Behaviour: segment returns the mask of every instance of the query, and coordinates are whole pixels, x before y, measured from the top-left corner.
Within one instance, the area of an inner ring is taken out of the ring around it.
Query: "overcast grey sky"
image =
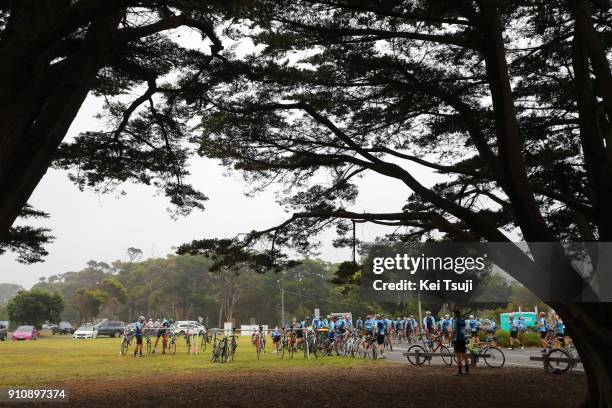
[[[122,189],[127,192],[127,196],[99,195],[90,191],[81,192],[69,181],[65,172],[49,169],[29,201],[35,208],[51,213],[51,218],[39,224],[52,228],[56,241],[48,247],[49,255],[44,263],[23,265],[16,262],[14,254],[8,253],[0,257],[0,282],[15,283],[28,287],[37,282],[39,277],[83,269],[88,260],[111,262],[118,259],[126,260],[126,248],[132,246],[142,249],[145,257],[161,257],[173,252],[172,247],[199,238],[228,237],[277,224],[289,216],[275,202],[274,190],[270,190],[251,198],[244,196],[248,189],[240,175],[224,176],[225,170],[211,160],[195,157],[191,164],[191,183],[210,198],[204,212],[195,212],[185,218],[172,220],[167,211],[168,201],[164,196],[156,196],[153,188],[140,185],[127,185]],[[400,211],[409,193],[403,183],[370,173],[359,181],[360,191],[358,202],[351,209],[355,211]],[[103,124],[93,116],[101,110],[102,100],[90,96],[85,102],[68,133],[68,138],[84,131],[102,128]],[[321,237],[323,242],[320,258],[331,261],[350,260],[351,249],[336,249],[332,247],[333,230]],[[174,35],[182,45],[197,48],[208,47],[208,43],[192,32],[176,31]],[[357,236],[365,242],[391,230],[385,227],[363,224],[358,226]],[[424,184],[430,186],[441,177],[418,165],[412,164],[406,167]],[[247,43],[237,45],[236,52],[241,55],[254,49]]]
[[[155,196],[155,190],[150,187],[130,184],[125,186],[126,196],[100,195],[90,191],[80,192],[63,171],[49,170],[31,197],[30,202],[34,207],[50,213],[51,217],[39,224],[52,228],[56,241],[47,247],[50,253],[43,264],[23,265],[16,262],[14,254],[8,253],[0,257],[0,282],[16,283],[28,287],[36,283],[39,277],[82,269],[88,260],[111,262],[118,259],[126,260],[126,247],[133,246],[142,249],[145,257],[163,256],[173,252],[172,247],[194,239],[208,237],[229,237],[252,230],[272,226],[289,216],[276,204],[272,190],[249,198],[244,195],[248,188],[237,172],[228,177],[223,174],[227,171],[213,161],[203,158],[195,158],[192,163],[192,184],[210,197],[204,212],[197,211],[186,217],[172,220],[167,211],[169,204],[164,196]],[[400,211],[409,191],[401,183],[373,174],[368,174],[358,183],[361,187],[358,203],[352,209],[359,211]],[[98,128],[102,125],[93,117],[101,106],[101,102],[93,97],[85,102],[67,136]],[[331,231],[322,237],[321,259],[336,261],[350,259],[351,249],[336,249],[330,244],[335,234]],[[359,240],[369,240],[389,229],[368,225],[359,225],[357,231]],[[415,167],[415,171],[430,185],[433,181],[429,171]]]

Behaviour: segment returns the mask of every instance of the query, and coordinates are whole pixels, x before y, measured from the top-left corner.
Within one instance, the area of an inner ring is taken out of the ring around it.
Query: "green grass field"
[[[0,342],[0,387],[9,386],[33,386],[48,383],[59,383],[68,381],[98,379],[121,378],[136,376],[211,371],[209,372],[267,370],[297,367],[349,367],[358,365],[377,364],[384,363],[344,357],[326,357],[308,360],[299,352],[291,360],[286,357],[282,360],[272,353],[270,340],[268,340],[266,353],[258,360],[248,338],[241,338],[234,362],[221,364],[210,362],[211,350],[209,345],[206,352],[195,355],[189,355],[183,338],[178,340],[176,355],[149,354],[142,358],[136,358],[132,356],[134,345],[131,346],[128,356],[121,356],[119,352],[121,339],[101,338],[90,340],[74,340],[67,336],[53,336],[44,333],[37,341],[18,342],[8,341]]]

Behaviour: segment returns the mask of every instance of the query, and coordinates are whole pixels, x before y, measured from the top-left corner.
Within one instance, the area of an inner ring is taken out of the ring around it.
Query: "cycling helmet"
[[[139,316],[138,320],[141,321],[145,320],[147,319],[143,316]]]

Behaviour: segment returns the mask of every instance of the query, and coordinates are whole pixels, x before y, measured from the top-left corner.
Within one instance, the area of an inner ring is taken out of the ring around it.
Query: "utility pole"
[[[284,290],[281,286],[281,312],[282,326],[284,329],[285,325],[285,319],[284,300]]]
[[[353,234],[352,238],[352,242],[353,246],[352,251],[353,264],[357,263],[356,262],[356,221],[354,220],[352,220]]]
[[[281,328],[284,328],[285,326],[285,319],[284,300],[284,288],[282,288],[281,282],[282,281],[278,280],[277,281],[279,285],[281,300]]]

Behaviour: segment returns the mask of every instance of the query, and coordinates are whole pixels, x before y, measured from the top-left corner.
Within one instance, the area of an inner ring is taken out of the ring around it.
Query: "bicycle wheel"
[[[259,342],[257,342],[256,345],[256,350],[257,360],[260,360],[261,350],[261,346]]]
[[[483,357],[484,361],[486,365],[492,368],[501,368],[505,363],[505,356],[503,352],[500,348],[492,346],[486,346],[482,351],[483,354],[488,354],[490,357]]]
[[[571,368],[572,364],[567,362],[559,361],[547,361],[548,370],[555,373],[562,373],[567,371]],[[548,358],[572,358],[565,350],[559,349],[552,349],[548,354]]]
[[[151,353],[152,351],[152,343],[150,339],[151,338],[147,338],[146,349],[147,353]]]
[[[318,359],[319,354],[320,354],[317,343],[314,339],[315,338],[310,338],[309,341],[308,346],[309,354],[314,356],[316,360],[317,357]]]
[[[275,347],[276,349],[276,353],[278,358],[282,359],[284,356],[285,349],[284,345],[279,345],[279,343],[277,343]]]
[[[479,359],[478,354],[476,353],[470,352],[466,354],[468,354],[470,362],[470,366],[471,368],[475,367]]]
[[[227,340],[223,342],[223,345],[221,357],[222,360],[220,360],[224,363],[228,362],[230,356],[228,342],[227,344]]]
[[[221,343],[218,343],[213,346],[213,349],[211,357],[211,361],[213,362],[217,362],[219,358],[221,350]]]
[[[414,345],[410,347],[409,347],[407,351],[408,355],[407,356],[408,361],[412,364],[418,366],[423,365],[426,360],[425,356],[418,356],[414,355],[410,355],[410,353],[424,353],[426,352],[424,348],[422,346],[418,345]]]
[[[370,351],[368,345],[366,341],[361,341],[358,347],[359,351],[359,355],[364,359],[368,357]]]
[[[191,352],[191,337],[188,335],[186,335],[185,340],[186,341],[187,353],[190,354]]]
[[[347,356],[349,356],[352,358],[354,358],[356,354],[356,344],[354,340],[350,342],[347,348]]]
[[[230,361],[233,361],[235,358],[235,354],[237,346],[237,344],[235,338],[232,341],[230,349]]]
[[[454,357],[453,355],[447,347],[443,346],[441,346],[439,350],[439,351],[442,355],[442,360],[446,366],[452,366],[453,364]]]
[[[173,338],[170,343],[168,347],[169,347],[169,353],[173,355],[176,353],[176,342]]]
[[[127,354],[129,346],[129,343],[125,338],[122,342],[120,351],[122,356],[128,355]]]

